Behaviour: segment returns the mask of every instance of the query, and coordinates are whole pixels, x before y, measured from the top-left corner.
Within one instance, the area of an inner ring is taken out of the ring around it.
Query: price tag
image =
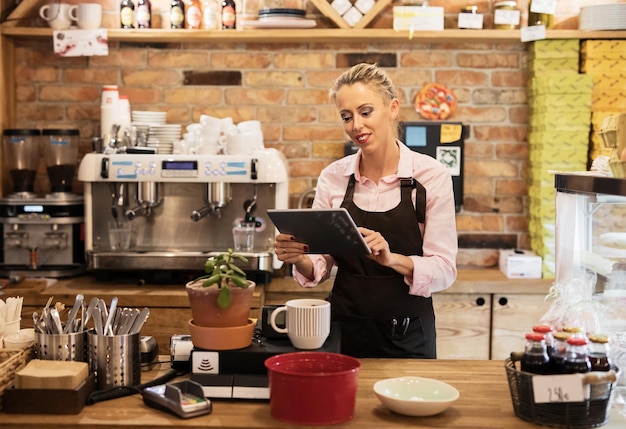
[[[556,0],[532,0],[530,7],[530,12],[539,13],[554,14],[556,10]]]
[[[546,38],[546,27],[543,25],[538,25],[532,26],[523,27],[520,32],[521,40],[523,42],[528,42],[538,40],[542,40]]]
[[[517,26],[520,22],[520,12],[521,11],[517,10],[495,9],[494,22],[495,24],[512,25]]]
[[[483,14],[462,13],[458,13],[458,28],[463,29],[483,29]]]
[[[533,390],[535,403],[554,403],[577,402],[581,402],[585,400],[585,390],[582,382],[582,378],[580,374],[569,374],[567,375],[544,375],[532,377]]]

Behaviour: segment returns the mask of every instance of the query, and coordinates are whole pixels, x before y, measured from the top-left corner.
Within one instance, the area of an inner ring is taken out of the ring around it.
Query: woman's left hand
[[[379,232],[362,227],[358,227],[358,231],[363,235],[365,241],[372,253],[367,256],[371,259],[384,266],[389,266],[391,263],[391,254],[388,242],[385,239]]]

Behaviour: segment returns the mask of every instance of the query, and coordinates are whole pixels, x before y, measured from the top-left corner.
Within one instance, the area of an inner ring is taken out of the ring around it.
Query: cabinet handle
[[[498,303],[503,306],[507,305],[508,301],[509,300],[505,297],[501,297],[500,299],[499,297]]]
[[[476,305],[479,306],[483,306],[486,302],[484,298],[482,297],[480,297],[476,299]]]

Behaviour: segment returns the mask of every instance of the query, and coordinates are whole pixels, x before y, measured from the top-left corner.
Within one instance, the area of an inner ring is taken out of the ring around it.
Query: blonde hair
[[[342,73],[335,81],[333,85],[329,90],[329,98],[336,103],[336,93],[344,86],[349,86],[358,83],[362,83],[366,85],[370,85],[374,90],[382,96],[386,105],[390,103],[393,99],[397,98],[397,92],[390,78],[387,73],[375,64],[360,63],[352,67],[348,70]]]

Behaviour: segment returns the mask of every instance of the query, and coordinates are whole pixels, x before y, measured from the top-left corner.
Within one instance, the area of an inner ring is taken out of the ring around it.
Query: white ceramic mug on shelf
[[[309,350],[317,349],[323,346],[330,333],[331,315],[331,307],[330,302],[318,299],[296,299],[287,301],[285,306],[279,307],[272,312],[270,318],[270,323],[273,329],[280,333],[286,333],[290,341],[295,348]],[[276,318],[281,312],[285,312],[285,329],[276,325]]]
[[[78,27],[82,29],[96,29],[100,28],[102,19],[102,5],[95,3],[82,3],[77,6],[76,15],[76,19]]]
[[[57,2],[43,5],[39,11],[40,17],[46,21],[50,27],[56,30],[64,30],[70,28],[72,22],[77,20],[76,13],[78,6],[64,3],[55,3]]]

